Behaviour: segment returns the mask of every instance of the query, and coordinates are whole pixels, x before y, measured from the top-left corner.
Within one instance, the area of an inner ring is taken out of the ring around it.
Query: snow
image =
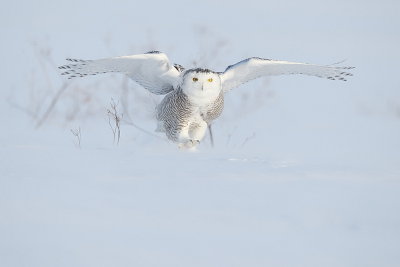
[[[400,99],[397,63],[400,59],[398,3],[391,1],[377,3],[361,1],[312,1],[270,3],[253,1],[247,3],[203,1],[194,5],[178,1],[151,3],[79,1],[58,2],[42,0],[5,3],[0,12],[1,56],[0,70],[2,81],[0,112],[2,127],[0,134],[0,266],[106,266],[398,266],[400,261]],[[354,75],[347,83],[300,76],[271,78],[254,81],[229,93],[223,115],[213,126],[215,145],[213,149],[207,137],[197,153],[180,151],[160,134],[150,135],[126,123],[122,124],[120,144],[114,144],[106,111],[112,98],[120,102],[120,109],[128,101],[129,116],[124,110],[124,116],[151,133],[157,127],[151,114],[156,99],[121,77],[111,75],[74,81],[61,96],[51,114],[38,129],[37,122],[64,81],[54,67],[64,63],[64,58],[98,58],[142,52],[155,49],[164,50],[172,61],[186,66],[201,65],[218,71],[249,56],[327,64],[348,58],[344,64],[355,66]],[[70,130],[81,128],[81,147]],[[241,21],[235,27],[232,17]]]

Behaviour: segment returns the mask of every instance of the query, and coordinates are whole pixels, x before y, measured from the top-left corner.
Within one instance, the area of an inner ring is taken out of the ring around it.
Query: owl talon
[[[198,140],[189,140],[185,143],[181,143],[177,146],[181,149],[186,149],[191,150],[196,148],[196,146],[201,142]]]

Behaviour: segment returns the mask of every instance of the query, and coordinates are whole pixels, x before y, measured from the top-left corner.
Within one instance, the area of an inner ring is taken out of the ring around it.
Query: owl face
[[[218,74],[209,70],[203,69],[193,69],[187,71],[184,75],[182,85],[182,89],[185,94],[190,98],[199,99],[208,99],[211,101],[215,99],[219,94],[221,90],[221,83],[220,78]]]

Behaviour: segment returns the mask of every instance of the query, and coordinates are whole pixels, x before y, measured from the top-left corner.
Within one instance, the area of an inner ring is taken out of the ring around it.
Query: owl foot
[[[189,140],[185,143],[180,143],[178,146],[180,149],[187,150],[195,151],[197,146],[200,142],[199,140]]]

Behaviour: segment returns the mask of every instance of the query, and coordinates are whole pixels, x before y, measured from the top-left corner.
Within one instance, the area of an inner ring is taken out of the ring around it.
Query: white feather
[[[353,67],[322,66],[304,63],[273,60],[258,58],[249,58],[227,67],[224,72],[220,74],[223,91],[226,92],[242,84],[254,79],[264,76],[295,74],[301,74],[315,76],[323,78],[327,78],[333,80],[341,80],[346,81],[346,76],[352,76],[352,74],[344,70],[352,69]]]
[[[179,82],[179,78],[180,72],[170,64],[168,58],[164,53],[156,52],[150,52],[150,53],[101,59],[95,60],[66,59],[75,63],[67,65],[65,65],[58,68],[66,70],[62,75],[69,75],[69,78],[82,77],[89,75],[94,75],[103,73],[116,72],[125,74],[151,92],[155,94],[165,94],[173,90],[175,85]]]

